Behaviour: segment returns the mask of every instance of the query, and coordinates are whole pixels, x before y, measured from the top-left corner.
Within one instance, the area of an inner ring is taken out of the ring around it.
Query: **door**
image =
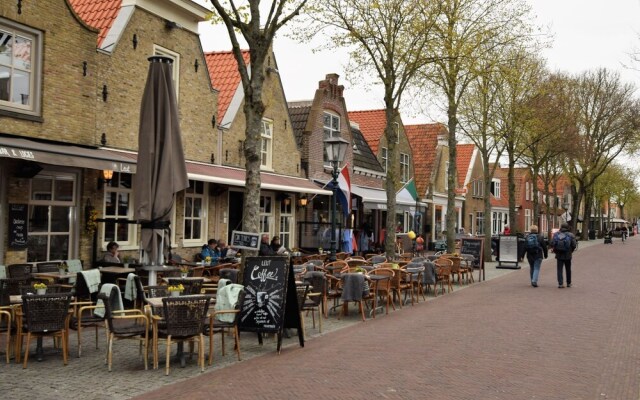
[[[242,231],[243,209],[244,206],[243,201],[243,192],[235,191],[229,191],[229,213],[228,236],[229,240],[231,237],[232,231],[236,230],[238,231]]]

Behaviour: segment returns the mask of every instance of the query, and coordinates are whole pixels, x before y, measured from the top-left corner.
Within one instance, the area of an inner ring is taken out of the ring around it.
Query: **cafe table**
[[[212,283],[212,281],[210,278],[206,277],[163,277],[162,280],[163,282],[168,283],[173,279],[188,280],[202,280],[204,284]]]
[[[146,265],[140,268],[140,269],[149,273],[148,278],[148,285],[153,286],[157,285],[157,272],[172,272],[177,271],[180,269],[174,266],[154,265]]]
[[[75,278],[78,274],[75,272],[67,272],[63,273],[51,272],[40,272],[38,273],[31,273],[32,277],[40,279],[64,280],[67,280],[71,278]]]

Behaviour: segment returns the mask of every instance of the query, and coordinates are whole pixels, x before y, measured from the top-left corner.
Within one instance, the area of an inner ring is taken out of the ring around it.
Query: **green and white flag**
[[[397,199],[402,199],[407,201],[412,200],[410,201],[416,202],[418,198],[417,189],[415,183],[414,178],[411,178],[399,191],[396,196]]]

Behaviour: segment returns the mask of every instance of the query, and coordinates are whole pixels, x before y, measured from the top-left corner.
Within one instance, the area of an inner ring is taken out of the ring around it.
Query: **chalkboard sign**
[[[27,217],[28,204],[9,204],[9,247],[12,249],[23,249],[27,247],[28,234],[27,223]]]
[[[484,238],[478,238],[464,237],[461,238],[460,251],[461,254],[466,254],[473,255],[475,259],[472,267],[479,269],[479,282],[484,276]]]
[[[282,329],[285,310],[285,301],[287,293],[288,257],[250,257],[246,259],[243,276],[243,284],[245,288],[245,297],[240,314],[239,328],[245,331],[266,332],[277,333]]]
[[[511,263],[515,264],[515,268],[519,268],[518,263],[519,258],[518,247],[518,237],[514,235],[500,235],[498,249],[499,247],[499,263],[498,267],[502,267],[502,263]]]
[[[245,232],[237,231],[233,231],[229,245],[234,248],[239,249],[258,250],[260,245],[260,234],[256,233]]]

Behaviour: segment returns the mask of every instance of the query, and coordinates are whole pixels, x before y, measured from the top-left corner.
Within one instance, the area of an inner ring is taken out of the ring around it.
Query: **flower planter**
[[[188,277],[188,273],[181,273],[181,278],[183,278],[183,279]]]
[[[63,269],[59,269],[59,274],[61,275],[63,275],[67,272]]]
[[[44,289],[36,289],[36,294],[41,295],[47,294],[46,293],[47,289],[46,288]]]
[[[171,291],[170,294],[171,297],[176,297],[180,296],[180,292],[178,291]]]

